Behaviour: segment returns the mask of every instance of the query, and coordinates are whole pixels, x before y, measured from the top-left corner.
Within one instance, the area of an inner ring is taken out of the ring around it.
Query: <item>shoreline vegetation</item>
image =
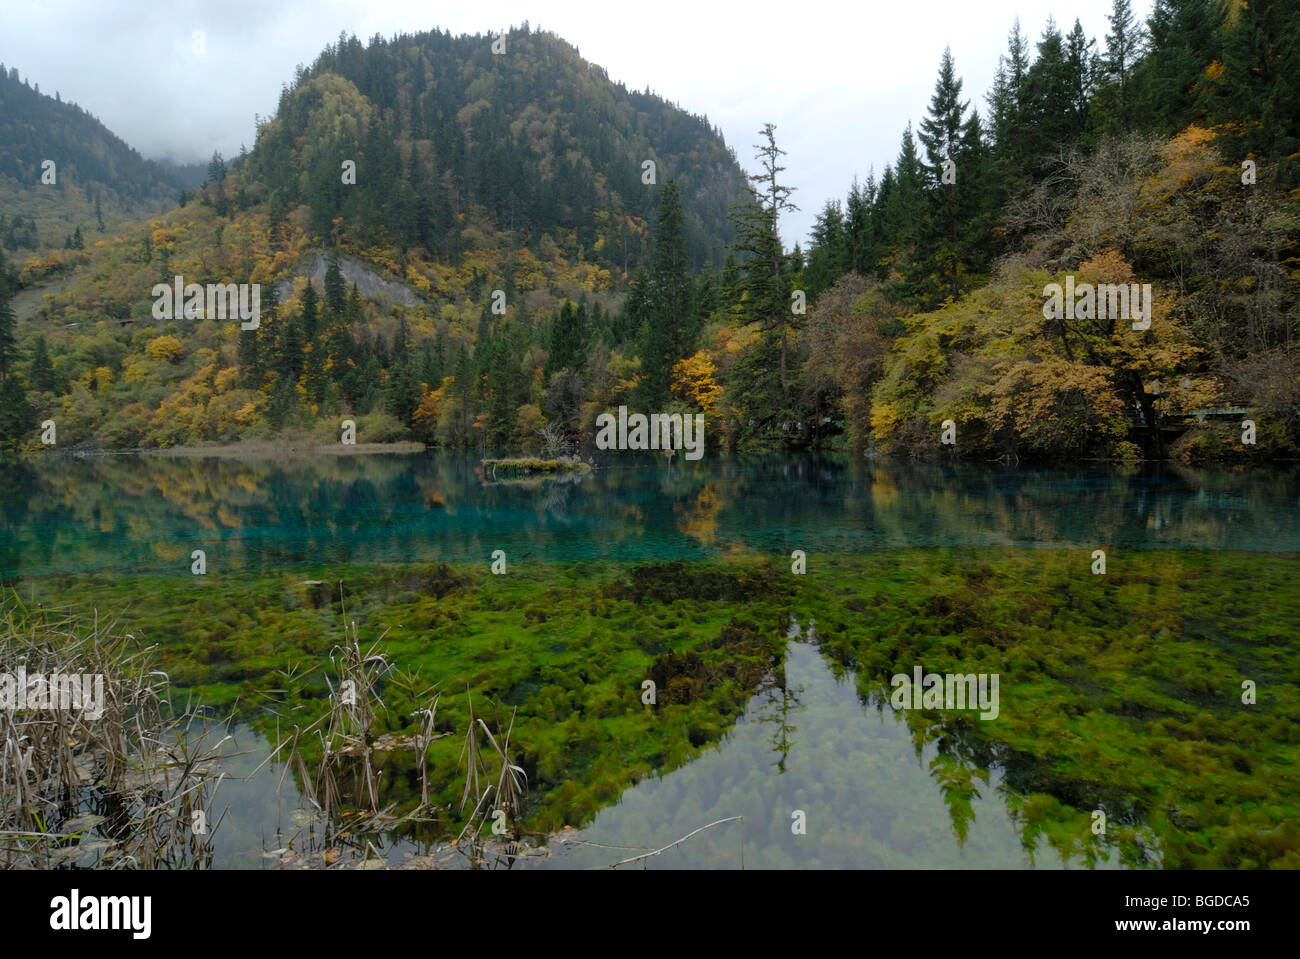
[[[904,718],[918,748],[937,741],[942,759],[934,774],[960,842],[973,819],[971,800],[994,767],[1001,769],[1004,799],[1027,847],[1048,842],[1070,861],[1088,862],[1091,813],[1106,811],[1109,843],[1126,866],[1207,869],[1300,866],[1300,740],[1300,689],[1289,647],[1300,630],[1300,598],[1290,586],[1297,555],[1172,550],[1130,551],[1103,576],[1088,576],[1078,550],[935,548],[824,556],[801,577],[782,562],[753,554],[687,562],[539,564],[494,577],[478,566],[435,564],[313,566],[192,581],[157,575],[50,575],[18,586],[27,609],[83,619],[110,610],[143,642],[153,643],[174,687],[213,709],[232,710],[283,745],[291,729],[329,722],[347,661],[367,673],[355,686],[376,700],[349,729],[361,752],[322,753],[320,743],[302,734],[292,743],[294,784],[306,795],[324,787],[312,768],[352,784],[335,798],[336,808],[414,837],[449,839],[483,822],[482,789],[518,777],[508,839],[524,840],[583,825],[643,778],[665,775],[720,741],[758,690],[784,688],[784,654],[792,621],[815,620],[820,650],[840,671],[854,670],[861,703],[885,710],[891,674],[913,670],[998,673],[1002,679],[1000,719],[982,723],[961,712],[910,709]],[[460,766],[473,730],[484,763],[475,775]],[[1266,602],[1230,597],[1223,584],[1247,582]],[[350,656],[338,657],[340,622],[349,623]],[[1260,689],[1258,703],[1242,703],[1246,679]],[[644,680],[657,684],[656,704],[641,701]]]
[[[534,457],[519,457],[517,458],[485,458],[479,464],[488,478],[496,479],[499,473],[502,478],[534,476],[540,474],[583,474],[592,472],[593,466],[589,463],[577,458],[561,457],[554,459],[546,459]]]
[[[136,456],[158,458],[220,458],[262,460],[291,457],[405,454],[441,451],[436,447],[413,439],[350,444],[321,438],[319,430],[274,438],[250,439],[224,443],[199,443],[162,447],[132,447],[126,448],[70,447],[38,448],[7,452],[2,455],[32,461],[51,454],[89,458]],[[1057,468],[1088,468],[1100,465],[1149,464],[1162,463],[1195,466],[1283,468],[1300,462],[1300,456],[1274,455],[1253,461],[1231,456],[1202,456],[1195,459],[1177,455],[1147,456],[1132,450],[1133,455],[1084,456],[1054,464],[1020,463],[995,456],[961,459],[961,463],[1033,468],[1053,465]],[[546,458],[517,449],[513,455],[481,458],[480,463],[486,469],[496,468],[499,474],[520,476],[536,474],[591,471],[596,467],[576,457]],[[920,461],[948,459],[932,450],[887,451],[872,448],[856,451],[841,449],[827,450],[827,454],[857,453],[865,460]],[[1224,452],[1227,447],[1220,437],[1214,448]],[[681,457],[663,458],[671,466]]]
[[[243,459],[273,459],[289,456],[326,456],[421,453],[427,449],[425,444],[413,441],[380,442],[345,445],[336,440],[332,442],[306,437],[301,439],[271,440],[249,440],[227,445],[190,445],[159,449],[144,449],[133,451],[143,456],[182,458],[223,457]]]

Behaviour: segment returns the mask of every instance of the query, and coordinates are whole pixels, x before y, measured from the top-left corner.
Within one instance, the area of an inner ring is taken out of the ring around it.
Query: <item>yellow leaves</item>
[[[408,266],[405,274],[406,282],[419,293],[427,295],[432,289],[432,285],[428,278],[417,270],[414,265]]]
[[[122,381],[127,384],[134,383],[145,378],[154,368],[153,364],[149,363],[142,357],[131,357],[126,362],[124,367]]]
[[[429,443],[436,435],[437,427],[441,413],[441,407],[446,385],[424,395],[413,414],[412,421],[415,432]]]
[[[235,387],[239,376],[239,371],[233,367],[225,367],[217,375],[215,381],[215,393],[224,393]]]
[[[110,386],[113,381],[112,371],[107,367],[96,367],[93,378],[97,392],[102,391]]]
[[[522,446],[535,448],[539,445],[537,431],[546,426],[546,419],[537,403],[529,403],[519,407],[516,417],[516,435]]]
[[[879,440],[887,443],[892,436],[902,418],[899,410],[892,403],[876,401],[872,406],[870,416],[871,429]]]
[[[146,348],[146,352],[151,358],[161,361],[174,361],[183,351],[183,346],[177,338],[168,334],[164,334],[151,341]]]
[[[165,252],[170,251],[174,244],[175,240],[175,236],[168,230],[161,226],[159,226],[151,231],[151,242],[156,252]]]
[[[1090,259],[1080,264],[1076,272],[1076,287],[1083,283],[1119,283],[1128,284],[1136,281],[1132,267],[1119,251],[1113,248],[1108,248],[1099,252]]]
[[[743,327],[729,328],[726,332],[724,340],[724,348],[728,354],[737,355],[747,350],[760,340],[760,331],[756,323]]]
[[[1173,194],[1189,188],[1196,181],[1211,179],[1220,169],[1220,161],[1213,146],[1215,135],[1213,131],[1193,123],[1161,148],[1160,154],[1165,166],[1142,183],[1142,199],[1138,210],[1167,206]]]
[[[679,396],[693,403],[711,417],[715,414],[717,405],[722,393],[722,387],[715,381],[716,367],[708,352],[701,350],[692,356],[679,361],[673,366],[671,390]]]

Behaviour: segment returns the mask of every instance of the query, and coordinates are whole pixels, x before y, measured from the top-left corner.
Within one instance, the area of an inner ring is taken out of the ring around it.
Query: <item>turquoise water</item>
[[[78,572],[161,572],[190,577],[190,549],[204,548],[210,565],[228,569],[289,570],[322,563],[487,562],[493,550],[504,549],[513,563],[689,559],[719,554],[738,546],[784,556],[794,549],[854,552],[925,546],[1069,546],[1300,552],[1300,474],[1295,470],[1195,471],[1156,465],[1128,469],[1024,470],[853,461],[845,457],[759,456],[666,464],[655,458],[613,461],[591,475],[512,483],[487,482],[476,468],[477,457],[433,453],[255,461],[121,457],[9,461],[0,466],[0,580]],[[968,809],[945,796],[945,759],[934,742],[917,747],[904,720],[886,704],[860,702],[852,671],[837,671],[819,651],[808,623],[785,658],[786,687],[756,694],[732,731],[685,767],[633,786],[585,827],[551,839],[550,856],[517,858],[511,868],[600,868],[671,843],[709,822],[744,817],[709,828],[677,847],[623,868],[1004,867],[1118,866],[1118,854],[1083,832],[1067,850],[1025,841],[1001,767],[984,769]],[[214,838],[214,867],[276,868],[288,849],[320,858],[321,825],[304,816],[292,773],[273,763],[252,774],[266,756],[266,739],[246,725],[233,731],[244,756],[230,760],[213,809],[230,811]],[[439,865],[464,865],[463,857],[392,835],[373,838],[391,864],[433,855]],[[806,833],[791,831],[794,811],[804,813]]]
[[[665,464],[658,459],[614,460],[590,476],[518,483],[486,483],[467,454],[432,453],[256,461],[127,457],[38,459],[0,465],[0,578],[63,572],[189,572],[191,550],[201,548],[225,569],[276,569],[313,562],[486,561],[493,550],[504,549],[513,562],[628,561],[699,558],[738,545],[781,555],[794,550],[865,551],[914,546],[1080,545],[1276,551],[1300,551],[1300,479],[1296,471],[1200,472],[1166,466],[1114,469],[1008,471],[971,466],[912,466],[809,456],[758,456]]]

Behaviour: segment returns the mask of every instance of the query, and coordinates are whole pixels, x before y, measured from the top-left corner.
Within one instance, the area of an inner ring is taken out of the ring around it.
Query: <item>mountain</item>
[[[746,181],[733,153],[706,118],[691,115],[651,94],[630,92],[556,35],[530,31],[527,24],[500,37],[458,36],[436,31],[363,43],[344,35],[283,91],[276,117],[261,128],[249,164],[250,177],[269,187],[274,220],[300,204],[310,207],[312,234],[324,238],[339,230],[363,239],[388,238],[404,246],[422,246],[445,261],[481,243],[476,227],[506,231],[520,243],[570,233],[584,255],[626,271],[645,254],[637,226],[651,219],[659,198],[655,186],[675,178],[686,208],[688,242],[697,265],[720,264],[733,234],[726,212],[745,198]],[[344,183],[343,167],[355,162],[355,184]],[[646,161],[654,162],[654,186],[643,182]]]
[[[59,443],[127,448],[260,439],[284,432],[335,438],[342,418],[355,418],[360,442],[413,437],[454,447],[513,448],[536,441],[539,428],[623,397],[653,369],[663,395],[679,344],[697,335],[717,301],[711,277],[736,234],[728,213],[751,197],[745,175],[717,129],[650,92],[629,92],[560,38],[524,25],[500,37],[423,33],[362,42],[344,35],[284,87],[276,115],[260,125],[254,147],[228,163],[214,154],[203,185],[176,190],[177,206],[108,232],[101,242],[11,260],[17,366],[32,412],[57,421]],[[152,289],[178,276],[197,284],[257,283],[261,291],[261,328],[243,331],[223,318],[155,318]],[[18,391],[11,386],[12,426],[0,440],[34,446]],[[677,298],[623,309],[634,278],[642,295],[669,281]],[[670,254],[653,259],[664,216],[674,223]],[[653,315],[679,330],[648,345]]]
[[[50,246],[60,247],[80,228],[84,243],[89,234],[109,230],[123,222],[159,212],[174,205],[184,182],[178,170],[168,170],[140,155],[79,106],[44,94],[21,78],[17,69],[0,65],[0,243],[8,252]],[[48,161],[53,161],[52,183],[43,182]]]

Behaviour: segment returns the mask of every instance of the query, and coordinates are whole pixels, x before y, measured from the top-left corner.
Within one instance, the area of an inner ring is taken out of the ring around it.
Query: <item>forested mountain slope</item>
[[[141,156],[80,107],[40,92],[40,87],[20,78],[18,69],[0,64],[0,245],[13,257],[20,251],[44,247],[83,246],[122,222],[157,213],[175,204],[182,185],[183,169],[168,169]]]

